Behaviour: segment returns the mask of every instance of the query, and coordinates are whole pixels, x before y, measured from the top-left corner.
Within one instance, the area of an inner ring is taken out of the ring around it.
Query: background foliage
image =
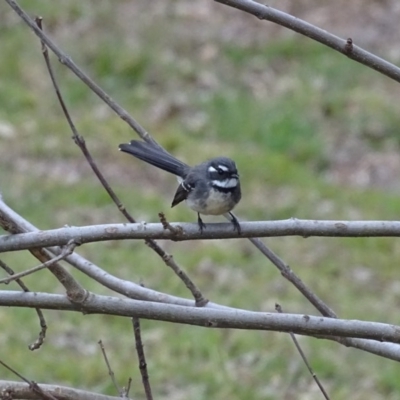
[[[157,138],[170,152],[192,164],[222,153],[235,159],[241,172],[244,196],[236,212],[243,219],[276,219],[293,217],[316,219],[398,219],[400,184],[398,88],[391,80],[292,32],[211,2],[163,1],[20,1],[32,14],[43,16],[45,29],[63,49]],[[36,38],[3,2],[0,6],[0,189],[6,201],[39,228],[118,222],[123,220],[88,168],[69,131],[55,98]],[[156,396],[172,399],[202,399],[321,398],[287,334],[206,329],[143,321],[143,335],[151,382]],[[133,377],[133,396],[142,396],[130,321],[119,318],[46,312],[49,328],[46,346],[32,354],[27,347],[39,330],[33,311],[0,309],[2,358],[33,381],[71,385],[114,394],[97,343],[100,338],[105,343],[120,384]],[[343,317],[399,323],[400,286],[396,261],[400,254],[399,240],[393,238],[375,239],[277,238],[266,241],[318,295]],[[168,208],[177,183],[173,177],[117,152],[117,145],[136,136],[55,59],[58,79],[75,121],[103,171],[138,220],[157,221],[157,213],[163,209],[170,220],[194,221],[194,213],[184,207]],[[199,241],[191,243],[162,243],[188,272],[207,297],[219,303],[270,312],[278,301],[287,312],[315,313],[302,297],[244,239],[233,243],[229,241]],[[333,399],[397,398],[400,392],[397,363],[323,341],[299,338],[312,365]],[[393,45],[399,41],[394,32],[400,11],[393,1],[375,1],[361,8],[360,1],[322,5],[307,1],[296,4],[275,1],[276,5],[342,37],[352,37],[356,43],[396,63],[400,55]],[[171,294],[190,296],[175,277],[143,243],[118,242],[86,245],[78,251],[113,274]],[[46,270],[25,279],[32,290],[63,291]],[[3,258],[18,271],[37,263],[29,254],[10,254]],[[106,294],[105,289],[72,271],[91,290]],[[0,376],[14,380],[4,369]]]

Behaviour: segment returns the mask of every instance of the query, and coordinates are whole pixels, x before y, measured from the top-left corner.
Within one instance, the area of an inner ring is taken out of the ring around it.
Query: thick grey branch
[[[215,328],[225,328],[290,332],[297,334],[316,336],[320,335],[362,338],[395,343],[400,343],[400,326],[381,323],[320,317],[296,314],[285,314],[256,312],[241,310],[188,307],[105,296],[90,294],[84,303],[76,304],[70,302],[66,296],[54,294],[27,292],[4,291],[0,293],[0,305],[10,307],[32,307],[44,309],[79,311],[87,314],[92,313],[134,317]]]
[[[200,234],[197,224],[187,223],[171,223],[178,233],[167,230],[159,223],[143,223],[132,224],[111,224],[77,227],[67,227],[51,230],[0,236],[0,252],[21,250],[36,247],[63,246],[73,239],[83,244],[93,242],[113,240],[136,239],[166,239],[178,241],[206,239],[238,238],[237,232],[232,230],[231,224],[223,223],[216,223],[208,224],[206,229]],[[275,221],[263,221],[241,222],[242,233],[240,238],[288,236],[301,236],[306,238],[311,236],[328,237],[400,237],[400,221],[337,221],[301,220],[292,218],[287,220]]]

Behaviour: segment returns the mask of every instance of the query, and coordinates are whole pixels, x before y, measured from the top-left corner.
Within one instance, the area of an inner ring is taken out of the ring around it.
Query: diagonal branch
[[[134,129],[141,138],[146,141],[158,145],[146,131],[134,118],[130,116],[128,112],[117,103],[86,74],[74,63],[70,56],[61,51],[57,45],[39,28],[34,20],[13,0],[5,0],[9,5],[33,31],[47,47],[49,47],[59,59],[59,61],[67,67],[83,82],[109,106],[115,113],[133,129]]]
[[[68,245],[63,248],[61,254],[37,266],[25,271],[19,273],[13,274],[6,278],[0,279],[0,284],[3,283],[8,284],[13,281],[17,280],[22,277],[24,277],[46,268],[49,268],[58,262],[64,259],[69,255],[73,253],[74,249],[77,245],[72,239]]]
[[[64,287],[70,300],[76,302],[83,302],[87,295],[86,290],[74,279],[72,275],[57,262],[47,268],[58,280]],[[4,203],[0,194],[0,206],[1,210],[0,215],[0,226],[7,231],[11,233],[10,237],[15,234],[30,231],[38,231],[38,229],[34,227],[27,221],[22,218]],[[39,248],[43,246],[37,246],[30,249],[29,250],[33,256],[43,263],[47,262],[53,258],[52,254],[48,252],[48,250]]]
[[[343,39],[313,25],[291,15],[273,8],[251,0],[214,0],[215,2],[220,3],[253,15],[261,20],[267,20],[287,28],[325,45],[360,63],[381,73],[400,83],[400,68],[389,62],[355,45],[352,39]]]

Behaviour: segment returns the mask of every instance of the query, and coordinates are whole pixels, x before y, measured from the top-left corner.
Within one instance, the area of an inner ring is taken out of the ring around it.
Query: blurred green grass
[[[379,151],[389,146],[398,151],[398,112],[386,79],[315,43],[296,37],[281,37],[242,44],[225,38],[219,29],[199,31],[200,23],[167,7],[163,15],[160,4],[142,10],[140,4],[71,1],[54,3],[45,0],[35,3],[20,1],[34,14],[42,14],[47,31],[71,57],[151,132],[172,153],[193,164],[221,153],[236,159],[242,177],[244,197],[236,212],[243,219],[317,218],[322,219],[399,219],[398,191],[342,186],[327,179],[342,143],[351,138],[368,151]],[[56,101],[36,39],[4,4],[0,6],[1,34],[0,124],[12,126],[12,135],[0,135],[0,191],[9,205],[41,229],[78,225],[124,221],[82,159]],[[286,334],[206,329],[142,320],[144,341],[152,387],[158,397],[202,399],[298,398],[299,392],[310,399],[320,397]],[[121,386],[132,376],[133,398],[142,396],[130,320],[115,317],[45,312],[49,329],[45,346],[33,354],[26,348],[38,331],[38,322],[32,310],[1,309],[3,359],[29,379],[114,393],[96,342],[102,338]],[[396,238],[329,239],[325,238],[273,238],[265,240],[319,296],[338,312],[341,317],[373,320],[397,324],[400,292],[394,261],[400,253],[400,247]],[[176,186],[176,179],[117,152],[117,145],[135,135],[69,72],[53,61],[64,97],[79,130],[109,181],[138,220],[157,221],[157,213],[163,209],[170,220],[194,221],[195,215],[184,207],[168,208]],[[273,311],[276,301],[288,312],[315,313],[309,304],[245,240],[163,244],[212,301],[253,310]],[[393,362],[328,342],[301,338],[307,356],[332,398],[399,397],[398,366]],[[85,245],[78,252],[114,275],[142,283],[153,289],[188,297],[186,288],[145,245],[128,241]],[[62,289],[46,270],[25,279],[31,289],[62,293]],[[37,264],[28,253],[8,253],[1,258],[18,271]],[[80,273],[71,271],[87,288],[99,293],[110,293]],[[3,379],[15,379],[8,371],[2,371]],[[132,24],[129,15],[143,15]]]

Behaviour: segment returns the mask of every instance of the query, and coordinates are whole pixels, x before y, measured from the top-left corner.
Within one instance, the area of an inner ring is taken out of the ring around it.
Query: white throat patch
[[[231,179],[219,180],[214,180],[212,181],[212,185],[218,187],[227,189],[236,187],[238,183],[238,179],[236,178],[229,178]]]

